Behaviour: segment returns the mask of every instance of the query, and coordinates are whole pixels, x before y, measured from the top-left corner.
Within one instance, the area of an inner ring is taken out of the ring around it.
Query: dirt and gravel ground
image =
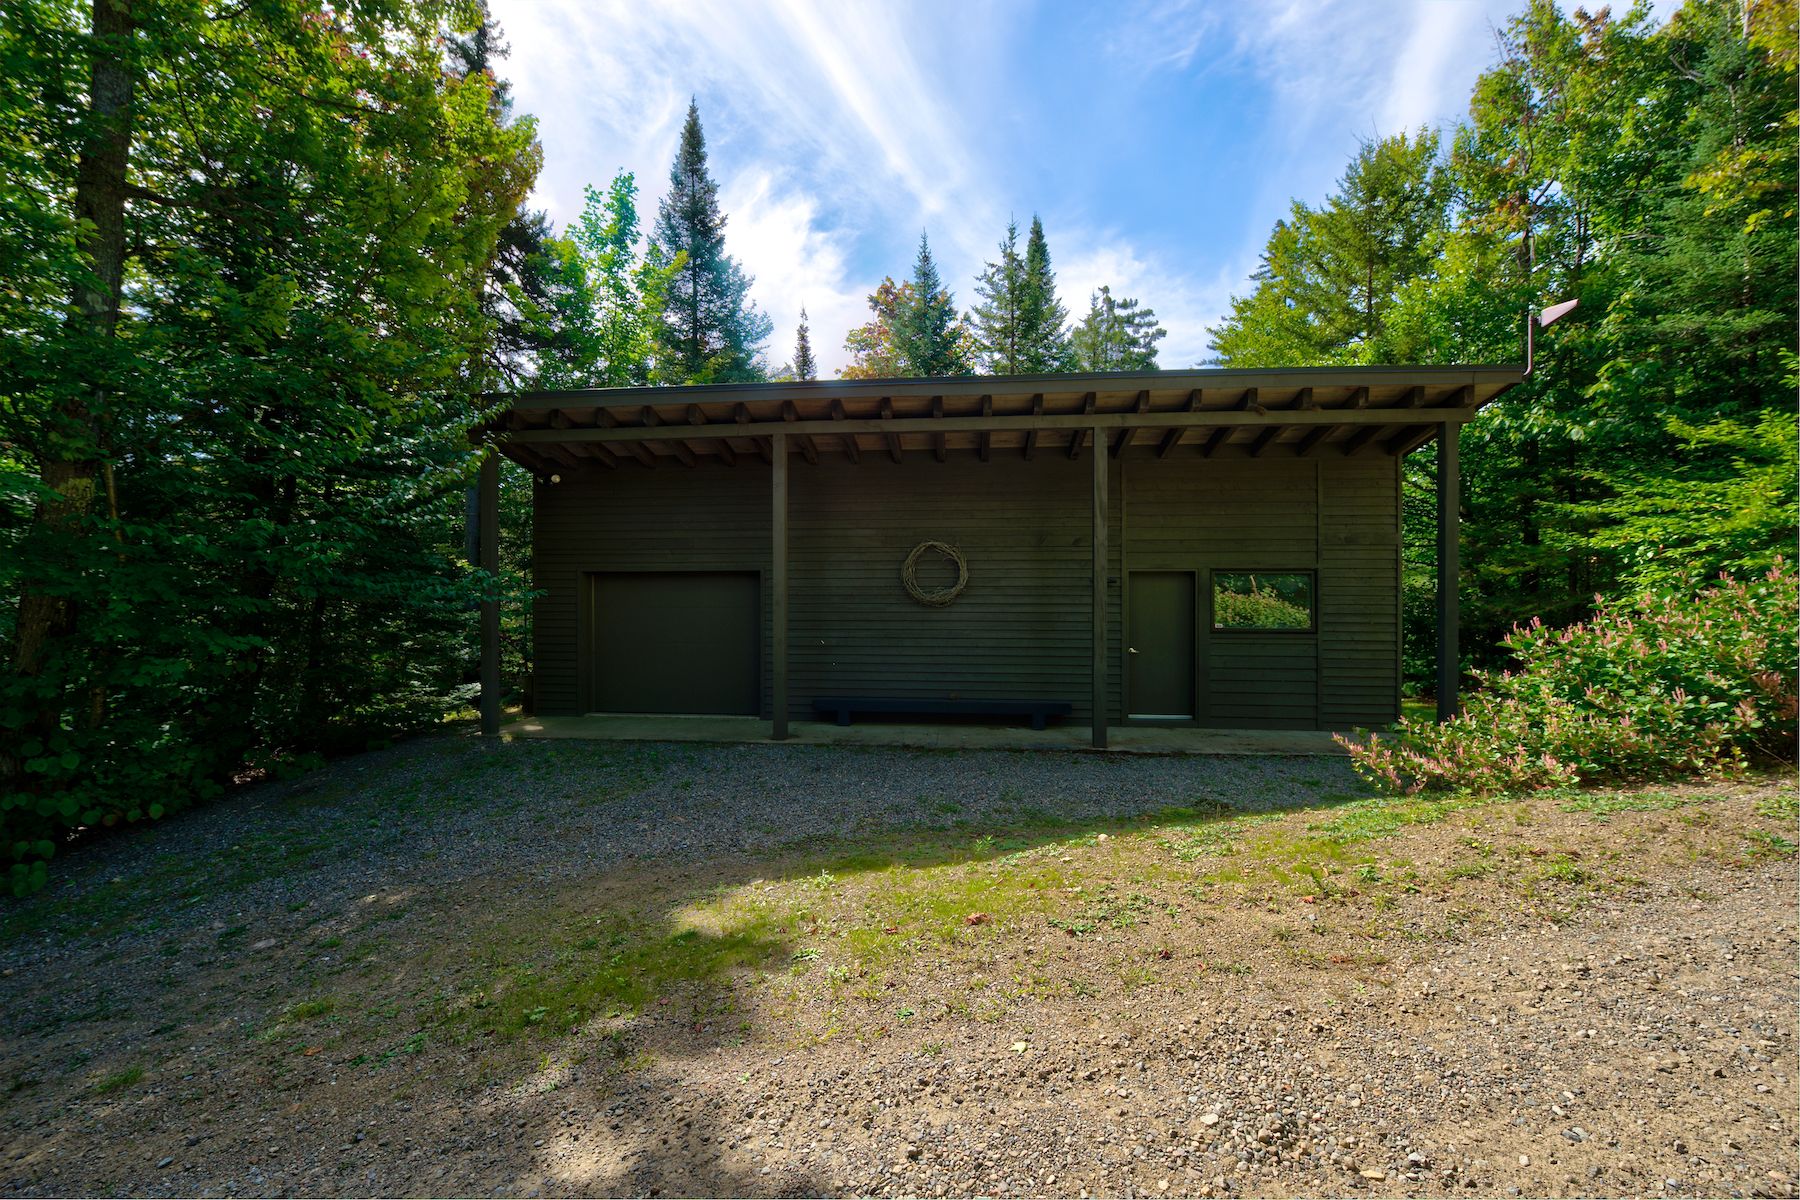
[[[1370,800],[1340,760],[1111,759],[1096,756],[522,743],[494,748],[449,735],[342,762],[68,854],[45,894],[0,908],[0,1193],[26,1195],[504,1194],[1791,1195],[1796,1194],[1796,830],[1791,779],[1461,804]]]

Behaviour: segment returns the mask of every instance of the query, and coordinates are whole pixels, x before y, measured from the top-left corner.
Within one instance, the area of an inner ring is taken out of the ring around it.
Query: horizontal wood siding
[[[584,577],[591,572],[668,571],[762,571],[762,645],[768,645],[770,526],[770,472],[759,464],[736,469],[563,469],[563,482],[536,487],[533,550],[534,586],[544,592],[534,607],[534,661],[537,708],[542,714],[579,713],[591,703],[584,678],[588,646],[579,607],[586,602]],[[763,665],[762,708],[767,716],[769,687],[766,652]]]
[[[910,454],[899,464],[866,455],[860,465],[825,460],[816,466],[796,465],[792,478],[790,686],[792,716],[806,718],[815,695],[852,694],[926,698],[1025,698],[1069,701],[1079,722],[1090,717],[1091,460],[1041,454],[1034,460],[980,461],[964,454],[942,462]],[[912,547],[928,539],[958,546],[968,562],[969,582],[963,594],[947,608],[926,608],[907,596],[900,569]],[[1110,661],[1117,658],[1117,588],[1113,588],[1109,624]],[[1111,507],[1113,575],[1117,575],[1117,499]],[[1119,687],[1114,679],[1110,701],[1116,712]]]
[[[1077,460],[1042,448],[1034,458],[906,455],[902,464],[865,451],[860,466],[826,454],[815,465],[795,456],[790,475],[790,717],[808,719],[813,697],[832,694],[1068,700],[1077,722],[1089,720],[1091,448]],[[1398,715],[1398,463],[1386,455],[1215,461],[1184,453],[1165,460],[1133,447],[1110,464],[1108,663],[1110,720],[1123,718],[1123,580],[1128,570],[1195,570],[1199,640],[1196,698],[1201,723],[1238,727],[1342,728],[1385,723]],[[567,469],[560,484],[538,486],[534,532],[537,708],[546,714],[580,712],[586,705],[585,577],[594,571],[762,571],[763,710],[769,716],[769,469],[752,458],[735,467]],[[1241,569],[1316,571],[1319,630],[1315,633],[1214,633],[1206,571]],[[969,588],[947,609],[927,609],[906,596],[899,574],[906,553],[924,539],[959,545],[970,564]]]
[[[1320,611],[1321,724],[1328,729],[1382,726],[1398,718],[1400,654],[1399,635],[1400,538],[1399,531],[1399,460],[1384,454],[1323,461],[1320,561],[1321,594],[1329,598]]]
[[[1199,658],[1196,693],[1197,722],[1207,726],[1247,728],[1315,728],[1318,722],[1319,638],[1314,633],[1211,631],[1208,572],[1235,569],[1318,570],[1319,459],[1213,460],[1185,455],[1169,458],[1134,457],[1126,459],[1127,515],[1126,565],[1128,570],[1187,569],[1198,573]]]

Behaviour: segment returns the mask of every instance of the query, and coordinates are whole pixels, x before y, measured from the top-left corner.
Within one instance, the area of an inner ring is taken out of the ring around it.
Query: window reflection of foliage
[[[1303,573],[1256,574],[1252,573],[1218,573],[1213,578],[1213,625],[1215,629],[1288,630],[1310,630],[1312,626],[1312,577]]]

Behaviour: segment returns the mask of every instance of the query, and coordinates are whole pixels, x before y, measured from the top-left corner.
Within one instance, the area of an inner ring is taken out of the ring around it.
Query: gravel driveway
[[[44,895],[0,907],[0,1193],[22,1195],[551,1194],[1240,1195],[1795,1195],[1795,863],[1782,781],[1637,794],[1600,808],[1542,798],[1387,822],[1340,759],[1115,758],[1095,755],[519,742],[498,747],[447,735],[344,761],[70,853]],[[457,1025],[446,1006],[497,980],[559,980],[627,935],[595,914],[722,914],[727,904],[781,914],[775,953],[698,988],[675,988],[564,1033]],[[1023,908],[949,914],[954,936],[910,938],[891,969],[858,968],[846,948],[929,909],[933,892],[1029,886]],[[850,878],[818,870],[838,848],[954,847]],[[1310,874],[1251,876],[1254,856],[1280,852]],[[537,923],[543,952],[505,956]],[[1376,841],[1319,841],[1326,826]],[[1191,815],[1230,813],[1227,834]]]
[[[1000,822],[1024,816],[1079,821],[1222,801],[1247,811],[1270,811],[1368,792],[1342,757],[1132,757],[1076,753],[878,750],[795,746],[520,741],[491,746],[469,737],[431,737],[332,764],[297,781],[249,787],[229,800],[112,837],[95,853],[74,852],[58,862],[51,889],[27,904],[0,908],[8,934],[43,923],[41,931],[8,937],[0,950],[0,968],[34,969],[75,949],[68,935],[86,933],[81,918],[114,887],[129,891],[139,914],[179,896],[178,927],[249,915],[260,938],[282,936],[286,910],[310,903],[328,905],[414,880],[424,859],[435,885],[458,885],[491,875],[547,881],[631,862],[692,863],[828,838],[866,837],[887,830]],[[171,924],[161,917],[114,931],[114,947],[165,936]],[[238,886],[189,898],[197,862],[212,865]]]

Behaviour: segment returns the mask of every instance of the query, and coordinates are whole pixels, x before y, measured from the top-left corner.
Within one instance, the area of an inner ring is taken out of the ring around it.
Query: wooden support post
[[[481,464],[478,480],[477,524],[478,566],[485,575],[484,586],[485,597],[480,603],[480,720],[482,737],[493,738],[499,735],[501,714],[500,641],[500,612],[496,589],[499,564],[499,455],[489,446]]]
[[[1460,421],[1445,421],[1440,425],[1436,495],[1437,503],[1437,717],[1440,722],[1451,720],[1457,713],[1460,676],[1459,645],[1459,580],[1460,488],[1459,449]]]
[[[1092,535],[1093,557],[1092,624],[1092,746],[1101,750],[1108,746],[1108,635],[1107,630],[1108,572],[1107,530],[1108,526],[1108,455],[1105,451],[1104,430],[1094,429],[1095,451],[1092,457]]]
[[[772,568],[771,666],[772,682],[772,739],[778,741],[788,739],[788,450],[786,433],[775,433],[772,438],[772,502],[771,525]]]

